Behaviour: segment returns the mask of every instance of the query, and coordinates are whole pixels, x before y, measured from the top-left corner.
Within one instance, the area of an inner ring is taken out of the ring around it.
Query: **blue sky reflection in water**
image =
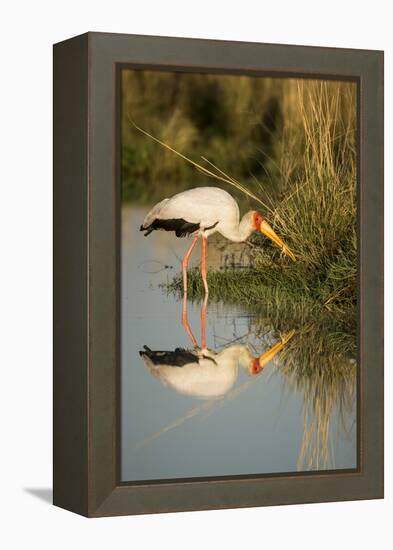
[[[144,209],[128,206],[122,208],[121,367],[121,480],[128,481],[290,472],[299,470],[298,462],[304,435],[304,394],[289,384],[287,379],[280,371],[280,354],[257,376],[250,376],[245,369],[239,367],[233,383],[221,397],[205,399],[179,393],[152,375],[139,354],[144,346],[156,350],[172,351],[178,348],[192,349],[191,342],[181,323],[181,301],[163,291],[158,285],[170,279],[179,271],[181,258],[187,247],[187,240],[175,238],[171,233],[158,232],[146,239],[138,230],[145,213]],[[207,347],[218,352],[234,344],[241,345],[256,357],[277,342],[277,334],[268,325],[259,339],[252,334],[252,318],[246,311],[223,304],[209,303],[206,324]],[[356,400],[351,411],[341,415],[335,406],[330,417],[328,442],[329,468],[340,469],[356,467]],[[201,336],[200,305],[188,303],[188,322],[199,344]],[[193,263],[199,260],[199,250],[195,249]]]

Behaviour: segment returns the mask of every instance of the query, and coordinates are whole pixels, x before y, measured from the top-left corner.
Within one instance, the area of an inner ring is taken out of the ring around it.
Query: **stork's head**
[[[257,358],[254,358],[251,364],[249,372],[253,376],[258,374],[262,371],[265,366],[265,364],[261,364],[260,362],[260,358],[259,357],[255,357]]]
[[[295,334],[295,330],[291,330],[291,331],[281,336],[280,342],[278,342],[265,352],[261,355],[252,359],[249,368],[249,375],[255,375],[259,374],[270,361],[284,348],[287,343]]]
[[[282,251],[282,252],[288,256],[294,261],[296,260],[295,256],[288,247],[274,231],[264,218],[260,212],[254,211],[252,213],[252,226],[254,230],[262,233],[278,246]]]
[[[280,342],[280,344],[278,347],[277,345],[263,354],[261,356],[253,358],[249,367],[249,374],[252,376],[259,374],[265,367],[283,347]]]

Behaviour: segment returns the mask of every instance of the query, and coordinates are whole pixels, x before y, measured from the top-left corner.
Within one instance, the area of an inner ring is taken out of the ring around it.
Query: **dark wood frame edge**
[[[84,35],[56,45],[53,52],[53,218],[54,222],[53,229],[53,503],[83,515],[88,515],[88,494],[86,488],[88,473],[88,380],[87,373],[88,351],[88,303],[87,290],[88,268],[88,195],[87,191],[88,173],[88,38]]]

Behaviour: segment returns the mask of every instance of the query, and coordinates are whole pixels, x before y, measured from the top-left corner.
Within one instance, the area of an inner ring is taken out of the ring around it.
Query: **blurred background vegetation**
[[[191,166],[136,131],[129,122],[130,117],[142,128],[186,155],[198,161],[204,156],[228,174],[255,190],[263,186],[277,199],[291,186],[291,180],[302,168],[302,154],[306,145],[303,133],[303,109],[310,109],[310,104],[299,105],[299,88],[305,100],[312,89],[322,84],[326,90],[326,97],[338,96],[340,124],[354,128],[355,87],[352,83],[301,81],[293,79],[184,73],[136,70],[122,70],[122,140],[121,173],[123,200],[148,204],[185,189],[199,185],[211,184]],[[343,137],[336,133],[333,148],[340,154]]]
[[[192,167],[134,130],[127,120],[131,116],[138,125],[176,149],[197,159],[204,155],[225,171],[235,177],[251,184],[254,177],[261,179],[276,172],[275,161],[280,154],[276,149],[283,129],[282,96],[282,81],[263,78],[149,71],[132,71],[124,70],[122,81],[122,132],[122,180],[124,200],[143,202],[155,201],[179,191],[198,185],[206,185],[206,179]]]

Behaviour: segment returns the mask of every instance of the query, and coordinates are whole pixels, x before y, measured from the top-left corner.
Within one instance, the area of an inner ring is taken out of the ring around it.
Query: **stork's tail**
[[[147,236],[155,229],[150,226],[146,227],[145,227],[142,225],[141,225],[139,230],[141,231],[145,231],[144,237],[145,236],[146,237]]]

